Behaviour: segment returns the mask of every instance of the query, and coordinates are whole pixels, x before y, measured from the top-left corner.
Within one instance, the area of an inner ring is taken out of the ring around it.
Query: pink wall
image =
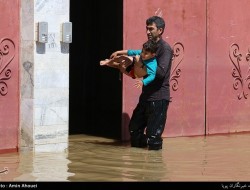
[[[250,69],[250,63],[249,59],[250,53],[250,39],[249,32],[250,14],[249,10],[250,4],[250,0],[243,0],[239,1],[233,0],[227,0],[227,3],[223,3],[224,1],[209,0],[208,3],[208,24],[207,28],[208,34],[207,54],[208,52],[207,61],[208,66],[207,75],[207,134],[222,133],[226,133],[246,131],[250,131]]]
[[[17,0],[8,1],[4,0],[0,0],[0,16],[1,20],[0,35],[0,152],[4,152],[17,151],[18,146],[19,116],[19,1]]]

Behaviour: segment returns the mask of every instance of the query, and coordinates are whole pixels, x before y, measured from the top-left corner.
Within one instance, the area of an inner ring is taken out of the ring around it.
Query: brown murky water
[[[250,149],[248,145],[250,145],[250,133],[247,134],[239,134],[192,137],[164,138],[164,142],[163,149],[159,151],[149,151],[145,149],[131,148],[129,144],[120,143],[111,139],[82,135],[72,135],[69,139],[69,150],[64,153],[42,153],[22,152],[16,153],[0,154],[0,181],[77,181],[92,182],[103,181],[107,182],[124,181],[197,181],[250,181]]]

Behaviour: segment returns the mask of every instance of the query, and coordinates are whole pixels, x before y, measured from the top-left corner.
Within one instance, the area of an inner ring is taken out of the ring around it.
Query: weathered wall
[[[69,82],[69,44],[61,43],[61,23],[69,21],[69,0],[22,0],[22,31],[21,33],[22,45],[21,49],[22,57],[20,62],[21,66],[21,108],[20,112],[21,116],[21,148],[32,148],[36,151],[61,151],[67,149],[68,145],[68,136]],[[41,43],[37,42],[37,22],[48,22],[48,43]]]

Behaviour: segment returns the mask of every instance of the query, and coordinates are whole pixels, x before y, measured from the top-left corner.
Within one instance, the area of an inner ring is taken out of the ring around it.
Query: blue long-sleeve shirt
[[[157,66],[157,62],[155,57],[152,58],[147,60],[142,60],[141,58],[142,64],[146,66],[147,74],[148,75],[144,76],[142,81],[144,86],[148,85],[151,82],[155,79],[156,72]],[[128,50],[127,54],[129,55],[127,56],[133,56],[140,55],[142,51],[140,50]]]
[[[139,101],[150,101],[165,100],[170,101],[170,83],[171,69],[172,63],[173,51],[170,45],[165,41],[161,38],[157,43],[158,46],[156,54],[157,66],[156,74],[155,78],[149,85],[145,86],[143,86],[141,95],[140,96]]]

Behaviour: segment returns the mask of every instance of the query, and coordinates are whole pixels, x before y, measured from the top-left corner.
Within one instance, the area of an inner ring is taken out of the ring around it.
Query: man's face
[[[157,41],[159,40],[162,32],[162,29],[161,28],[159,29],[158,30],[155,24],[155,23],[150,24],[152,25],[147,25],[146,27],[146,31],[148,39],[153,39],[151,40]]]

